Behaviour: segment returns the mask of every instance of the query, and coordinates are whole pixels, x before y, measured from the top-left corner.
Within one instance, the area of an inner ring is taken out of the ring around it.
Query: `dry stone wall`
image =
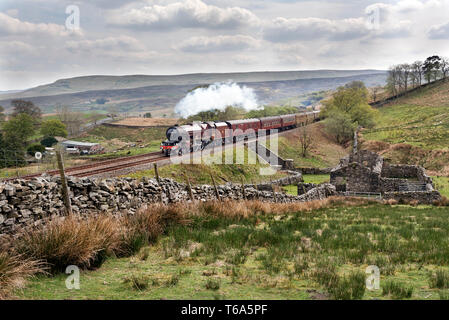
[[[78,179],[69,177],[68,182],[73,212],[82,214],[103,211],[115,214],[125,211],[133,213],[144,204],[158,202],[169,203],[184,202],[190,200],[186,185],[170,179],[161,179],[160,184],[155,180],[146,178],[139,180],[128,178],[98,180],[100,179]],[[64,208],[60,190],[60,179],[56,177],[42,177],[31,180],[15,180],[0,184],[0,235],[6,233],[12,233],[25,226],[41,224],[45,218],[61,214]],[[293,196],[282,193],[258,190],[250,185],[246,185],[243,192],[242,185],[229,184],[218,186],[218,192],[222,198],[237,200],[248,199],[258,199],[263,201],[294,202],[307,201],[325,198],[336,194],[335,187],[329,184],[322,185],[300,196]],[[191,188],[196,201],[205,201],[216,199],[214,186],[204,185]]]

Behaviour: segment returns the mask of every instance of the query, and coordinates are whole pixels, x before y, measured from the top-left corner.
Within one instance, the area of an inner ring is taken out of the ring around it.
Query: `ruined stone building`
[[[347,195],[368,194],[377,194],[384,199],[393,199],[404,202],[413,201],[424,204],[431,204],[442,199],[441,195],[434,187],[432,179],[425,174],[425,169],[419,166],[411,165],[392,165],[385,162],[381,156],[373,152],[366,150],[361,150],[346,157],[341,160],[338,166],[332,169],[330,175],[330,183],[335,186],[337,191]]]
[[[375,193],[399,192],[426,191],[434,191],[432,179],[425,174],[425,169],[419,166],[409,165],[392,165],[385,162],[381,156],[373,152],[366,150],[365,149],[341,159],[340,164],[331,171],[331,184],[335,185],[338,191],[360,193],[364,192]]]

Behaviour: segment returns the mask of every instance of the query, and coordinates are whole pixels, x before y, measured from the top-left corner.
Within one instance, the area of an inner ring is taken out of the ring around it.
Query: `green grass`
[[[16,292],[20,298],[31,299],[162,299],[313,299],[318,295],[336,299],[437,299],[446,295],[430,285],[431,274],[437,270],[449,271],[449,225],[447,221],[448,209],[428,206],[411,207],[369,204],[356,207],[342,206],[305,212],[282,215],[263,215],[244,217],[220,217],[209,215],[191,217],[190,224],[171,227],[160,241],[146,252],[146,259],[135,257],[109,260],[97,271],[81,271],[81,290],[66,290],[64,282],[67,276],[63,274],[52,277],[40,277],[32,281],[25,290]],[[367,266],[377,264],[381,271],[381,289],[373,291],[363,290],[361,275]]]
[[[270,179],[274,180],[287,176],[283,173],[276,173],[275,175],[267,176],[261,176],[259,171],[262,166],[259,164],[255,165],[243,164],[221,165],[191,164],[193,165],[170,165],[158,168],[160,177],[173,179],[179,182],[185,183],[186,181],[184,174],[188,176],[192,184],[212,184],[212,180],[210,174],[212,174],[217,184],[223,184],[229,182],[242,183],[242,179],[247,184],[257,183],[270,181]],[[154,169],[149,169],[135,172],[125,176],[137,179],[144,177],[154,177],[155,175]]]
[[[442,195],[448,197],[449,199],[449,177],[432,177],[433,180],[436,188]]]
[[[326,174],[320,175],[306,175],[308,174],[304,175],[303,176],[304,183],[311,183],[316,184],[329,183],[330,181],[330,175]],[[296,196],[298,195],[297,185],[288,185],[290,186],[285,186],[281,188],[288,194]]]
[[[322,158],[310,153],[306,157],[302,157],[299,147],[298,143],[293,144],[284,137],[280,137],[278,142],[279,154],[283,159],[293,159],[296,166],[303,167],[307,167],[324,168],[329,167],[329,162],[322,159]]]
[[[378,124],[375,128],[364,132],[364,139],[382,141],[395,144],[400,143],[405,143],[428,150],[441,149],[447,149],[449,144],[449,106],[438,107],[432,106],[405,105],[393,105],[380,108]]]
[[[311,183],[316,184],[329,183],[330,181],[330,176],[329,174],[317,175],[312,175],[305,174],[303,177],[304,183]]]
[[[286,193],[291,195],[296,196],[298,195],[297,185],[290,185],[286,186],[283,186],[282,188]]]

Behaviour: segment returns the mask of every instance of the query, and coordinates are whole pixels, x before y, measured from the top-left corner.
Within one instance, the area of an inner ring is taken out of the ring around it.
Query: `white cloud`
[[[110,37],[92,40],[87,39],[78,41],[66,41],[66,47],[69,51],[74,52],[78,52],[87,51],[119,49],[121,50],[125,49],[128,50],[139,50],[144,49],[142,45],[139,41],[134,38],[127,36],[120,36],[116,37]]]
[[[11,35],[26,35],[39,34],[51,36],[66,36],[71,34],[72,32],[68,31],[63,25],[59,25],[51,23],[33,23],[19,20],[19,19],[9,16],[4,13],[0,12],[0,35],[6,36]],[[76,31],[79,35],[82,31]]]
[[[175,47],[177,49],[186,52],[205,52],[228,51],[243,50],[251,48],[256,48],[260,45],[260,41],[250,36],[242,35],[237,35],[233,36],[227,36],[205,37],[193,37],[189,39],[185,40]]]
[[[264,29],[264,38],[272,42],[296,41],[303,40],[314,40],[322,38],[337,40],[345,40],[357,38],[367,34],[367,30],[365,23],[365,20],[360,18],[356,19],[333,20],[317,18],[288,19],[279,17],[266,25]]]
[[[429,39],[435,40],[440,39],[444,39],[449,40],[449,22],[447,23],[441,24],[432,26],[429,30],[427,34],[428,34]]]
[[[109,19],[110,23],[115,25],[131,27],[144,28],[147,30],[158,29],[158,30],[182,28],[214,28],[234,29],[243,26],[257,25],[259,20],[253,13],[248,10],[238,7],[221,8],[216,6],[209,5],[200,0],[184,0],[186,1],[172,3],[164,6],[158,5],[147,6],[138,9],[134,8],[133,9],[114,11]]]

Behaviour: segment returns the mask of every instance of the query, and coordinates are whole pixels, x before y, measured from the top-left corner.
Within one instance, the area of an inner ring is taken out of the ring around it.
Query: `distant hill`
[[[177,85],[181,86],[186,85],[207,84],[231,80],[235,82],[260,82],[323,78],[345,77],[359,75],[378,73],[383,73],[383,71],[373,70],[318,70],[314,71],[296,71],[274,72],[225,73],[168,75],[164,76],[152,75],[107,76],[99,75],[57,80],[56,82],[32,88],[10,96],[5,97],[5,99],[32,97],[55,95],[97,90],[106,90],[129,89],[142,87],[155,86]]]
[[[354,80],[364,81],[368,86],[385,84],[386,73],[382,71],[364,70],[360,71],[311,71],[222,74],[185,75],[177,76],[131,76],[117,77],[97,76],[60,80],[50,85],[38,87],[13,95],[0,96],[0,104],[9,109],[12,98],[24,98],[32,101],[47,113],[53,112],[56,106],[61,105],[69,106],[74,110],[84,111],[91,110],[106,110],[112,106],[122,112],[133,112],[152,111],[157,115],[163,113],[170,114],[177,102],[181,99],[195,86],[212,83],[219,81],[233,80],[254,89],[261,104],[268,104],[307,93],[324,90],[330,90]],[[152,85],[122,89],[119,87],[133,86],[151,81]],[[296,77],[303,77],[299,79],[287,80],[278,80],[284,78],[293,78]],[[107,89],[96,90],[99,87],[107,87]],[[87,88],[91,88],[86,91],[76,91]],[[69,92],[54,94],[58,92],[71,91]],[[30,96],[33,92],[36,96]],[[43,95],[45,91],[48,95]]]

